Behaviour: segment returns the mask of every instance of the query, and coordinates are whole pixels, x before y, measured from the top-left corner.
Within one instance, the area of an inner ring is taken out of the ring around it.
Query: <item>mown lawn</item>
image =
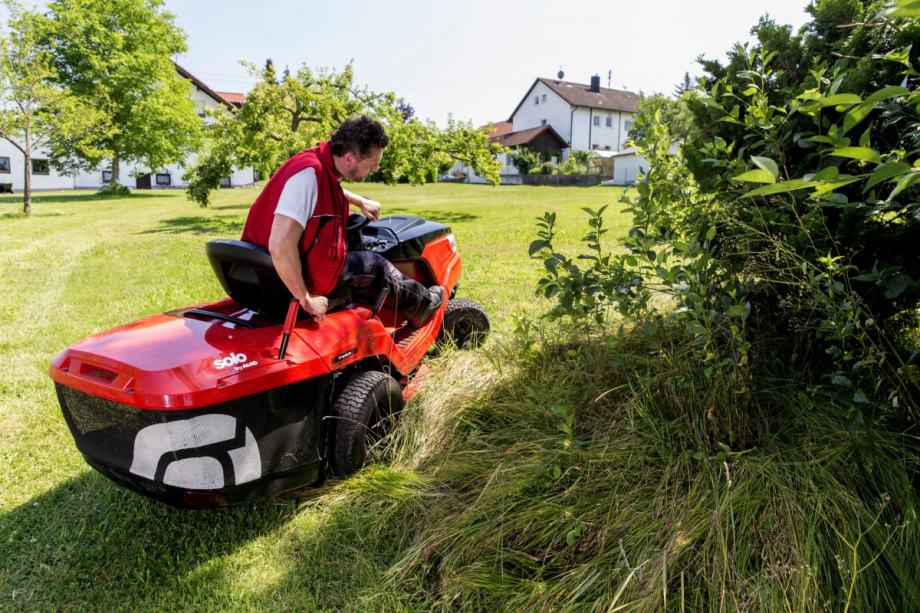
[[[360,608],[379,601],[375,589],[411,529],[392,523],[409,521],[423,500],[409,495],[422,476],[409,469],[373,468],[348,481],[328,484],[297,499],[274,499],[214,512],[178,511],[117,488],[87,467],[73,445],[46,373],[51,356],[79,338],[152,313],[220,297],[221,291],[203,254],[203,243],[212,238],[238,236],[255,190],[223,190],[207,210],[188,202],[181,191],[150,192],[112,201],[81,192],[38,195],[31,219],[21,218],[19,196],[0,197],[0,419],[0,607],[39,609],[117,609],[154,608],[181,610],[250,607],[297,609]],[[541,267],[527,258],[527,246],[535,233],[534,218],[546,211],[558,212],[558,244],[574,252],[586,227],[581,207],[611,204],[606,216],[612,242],[625,233],[627,221],[618,188],[483,187],[466,185],[388,186],[368,184],[357,190],[382,202],[385,214],[414,214],[450,224],[465,258],[460,294],[480,301],[490,313],[496,337],[507,336],[514,328],[514,314],[539,314],[548,305],[532,294]],[[430,378],[436,386],[440,372],[455,369],[462,358],[455,354],[435,361]],[[430,416],[432,406],[415,410]]]

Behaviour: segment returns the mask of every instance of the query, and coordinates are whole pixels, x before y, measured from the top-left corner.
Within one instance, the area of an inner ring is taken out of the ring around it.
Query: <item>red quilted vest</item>
[[[276,208],[285,184],[290,177],[306,168],[314,168],[317,181],[317,202],[312,216],[307,222],[300,246],[304,278],[307,288],[311,295],[326,295],[335,288],[345,263],[346,247],[345,232],[348,214],[348,204],[335,171],[329,144],[324,141],[316,147],[299,152],[282,165],[268,181],[250,209],[241,239],[268,248],[270,232]]]

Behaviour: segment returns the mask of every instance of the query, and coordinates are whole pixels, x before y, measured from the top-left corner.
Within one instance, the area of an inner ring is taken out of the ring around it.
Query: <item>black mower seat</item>
[[[271,256],[265,248],[245,241],[224,239],[210,240],[206,245],[206,253],[219,282],[230,297],[242,306],[258,313],[267,318],[280,320],[284,319],[292,296],[278,275],[273,264]],[[349,301],[347,287],[343,292],[337,288],[333,295],[329,295],[329,310],[341,306]]]

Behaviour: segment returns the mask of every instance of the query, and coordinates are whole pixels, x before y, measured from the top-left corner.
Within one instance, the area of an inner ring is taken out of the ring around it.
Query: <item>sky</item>
[[[362,0],[166,0],[165,4],[187,36],[188,51],[175,59],[214,90],[246,92],[254,81],[238,62],[243,59],[261,65],[270,57],[279,69],[303,65],[340,69],[352,60],[357,83],[376,91],[392,91],[412,104],[418,117],[432,119],[443,125],[449,115],[478,125],[508,119],[536,77],[554,77],[561,68],[569,81],[588,83],[596,73],[605,87],[612,71],[612,87],[647,93],[670,93],[686,72],[699,74],[695,59],[701,54],[708,58],[722,58],[735,42],[750,40],[750,28],[767,12],[776,22],[799,27],[807,20],[806,0],[631,0],[505,1],[469,0],[450,2],[411,0],[368,1]]]

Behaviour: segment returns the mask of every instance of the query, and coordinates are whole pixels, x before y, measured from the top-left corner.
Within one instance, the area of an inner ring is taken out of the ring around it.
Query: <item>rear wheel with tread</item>
[[[462,298],[455,298],[448,301],[439,338],[440,342],[451,342],[461,349],[469,349],[477,347],[482,344],[490,331],[490,323],[487,315],[483,307],[473,300]]]
[[[336,419],[331,458],[332,472],[338,476],[346,476],[355,472],[363,466],[366,460],[368,448],[386,433],[388,420],[402,409],[402,391],[398,383],[388,374],[378,371],[366,371],[354,375],[346,384],[334,402],[332,412]]]

